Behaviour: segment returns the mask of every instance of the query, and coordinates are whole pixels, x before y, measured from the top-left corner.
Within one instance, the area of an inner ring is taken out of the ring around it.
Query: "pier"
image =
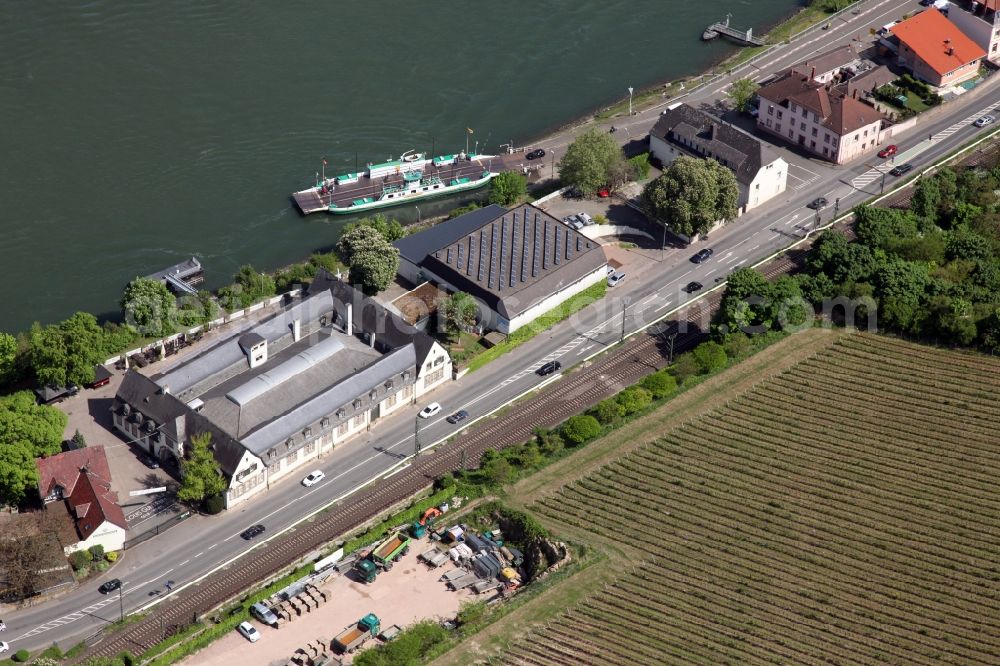
[[[734,28],[730,26],[730,21],[731,15],[727,14],[724,22],[718,22],[711,25],[703,32],[702,40],[709,41],[718,37],[723,36],[744,46],[763,46],[765,43],[763,39],[753,36],[753,31],[751,27],[744,31]]]
[[[177,294],[198,294],[194,286],[204,282],[204,275],[202,266],[196,257],[190,259],[153,274],[145,276],[149,279],[160,281]]]

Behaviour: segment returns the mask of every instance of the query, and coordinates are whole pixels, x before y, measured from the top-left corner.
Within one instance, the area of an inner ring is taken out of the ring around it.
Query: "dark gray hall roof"
[[[700,156],[715,159],[734,172],[738,181],[745,185],[750,184],[762,167],[778,159],[778,155],[756,138],[721,120],[685,104],[680,104],[663,113],[650,133],[665,141],[677,145]]]
[[[454,242],[507,212],[506,209],[496,204],[492,204],[460,216],[437,224],[423,231],[403,237],[393,243],[399,250],[401,257],[419,266],[424,259],[435,251]]]
[[[524,204],[512,210],[501,212],[491,219],[476,218],[477,227],[465,226],[463,234],[426,257],[422,263],[428,270],[459,289],[479,299],[509,320],[514,318],[542,300],[576,282],[606,264],[606,258],[599,244],[534,206]]]

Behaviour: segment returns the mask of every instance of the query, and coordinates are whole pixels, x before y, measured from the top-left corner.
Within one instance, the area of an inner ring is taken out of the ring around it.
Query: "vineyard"
[[[537,665],[702,663],[707,664],[1000,664],[1000,496],[996,493],[1000,469],[1000,359],[939,350],[874,335],[850,335],[713,411],[696,416],[651,443],[544,497],[531,508],[547,520],[586,530],[596,538],[626,545],[637,553],[616,578],[564,612],[513,640],[500,657],[508,663]]]

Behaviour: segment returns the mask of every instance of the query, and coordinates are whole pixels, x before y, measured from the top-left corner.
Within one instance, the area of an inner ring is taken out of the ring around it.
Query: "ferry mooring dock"
[[[718,22],[711,25],[703,32],[702,41],[709,41],[721,36],[723,36],[744,46],[761,46],[765,45],[764,40],[758,37],[753,36],[753,31],[751,27],[744,31],[734,28],[730,26],[730,21],[731,15],[727,14],[724,22]]]

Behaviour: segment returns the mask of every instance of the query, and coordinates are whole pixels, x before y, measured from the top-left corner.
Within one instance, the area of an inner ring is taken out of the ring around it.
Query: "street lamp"
[[[120,613],[120,622],[123,622],[124,618],[123,593],[124,583],[123,581],[119,586],[119,591]]]
[[[665,248],[667,229],[667,225],[663,222],[663,235],[661,245],[661,262],[664,258],[665,252]]]
[[[421,224],[421,214],[418,206],[415,205],[415,208],[417,212],[418,216],[418,225]]]
[[[628,88],[629,98],[629,115],[631,116],[633,111],[632,110],[632,103],[633,87],[629,86]]]
[[[414,456],[419,455],[421,449],[419,439],[419,414],[415,417],[414,432]]]

